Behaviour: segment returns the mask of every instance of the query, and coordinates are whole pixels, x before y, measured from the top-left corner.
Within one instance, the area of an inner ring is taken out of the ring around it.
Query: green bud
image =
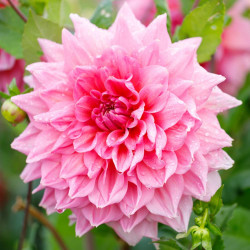
[[[209,230],[206,228],[202,230],[202,247],[206,250],[212,250],[212,246],[211,241]]]
[[[193,208],[194,213],[198,215],[201,215],[206,207],[207,207],[207,204],[205,202],[198,200],[197,199],[194,203]]]
[[[195,218],[195,223],[197,226],[201,226],[203,217],[201,216]]]
[[[196,248],[202,244],[202,230],[204,229],[201,229],[198,227],[196,228],[191,232],[192,238],[192,246],[191,250],[192,250]]]
[[[17,124],[22,122],[26,117],[26,113],[16,105],[9,99],[5,101],[4,100],[3,106],[2,104],[1,111],[2,115],[6,120],[14,125],[18,125]]]

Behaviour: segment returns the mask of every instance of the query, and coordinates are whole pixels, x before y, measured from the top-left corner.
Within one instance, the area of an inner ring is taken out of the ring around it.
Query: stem
[[[194,4],[193,5],[192,10],[194,10],[199,4],[200,0],[195,0]]]
[[[86,249],[89,250],[93,250],[95,249],[94,244],[93,235],[91,231],[89,231],[86,235],[85,237],[86,241]]]
[[[10,5],[13,9],[25,23],[26,21],[27,23],[27,19],[23,13],[13,4],[12,0],[7,0]]]
[[[65,244],[60,236],[56,230],[53,226],[43,214],[37,209],[34,206],[30,205],[29,204],[28,208],[30,215],[37,219],[39,222],[49,229],[58,243],[62,250],[67,250],[67,248]],[[21,197],[17,197],[16,203],[15,203],[13,207],[13,211],[17,212],[18,211],[26,209],[24,208],[26,207],[24,202]]]
[[[213,73],[215,72],[215,55],[213,55],[211,59],[210,66],[210,72]]]
[[[202,222],[200,228],[204,229],[207,221],[208,215],[208,208],[206,208],[203,215]]]
[[[122,243],[121,250],[130,250],[130,246],[124,241]]]
[[[21,233],[19,242],[18,246],[18,250],[22,250],[23,249],[23,245],[26,234],[28,221],[29,213],[29,205],[31,201],[32,184],[32,182],[29,182],[28,186],[27,197],[27,202],[26,206],[24,206],[25,211],[23,225]]]

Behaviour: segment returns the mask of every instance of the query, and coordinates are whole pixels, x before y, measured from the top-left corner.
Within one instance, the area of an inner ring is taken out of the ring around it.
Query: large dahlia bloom
[[[221,129],[216,117],[217,113],[240,104],[236,99],[222,92],[217,86],[225,78],[221,76],[209,73],[197,63],[196,51],[201,41],[199,37],[172,43],[166,29],[166,15],[159,16],[146,28],[134,16],[128,5],[124,5],[118,14],[115,22],[109,30],[99,29],[86,19],[74,14],[70,15],[76,29],[74,35],[65,29],[62,33],[62,45],[43,39],[39,40],[47,61],[30,65],[26,68],[31,72],[34,92],[12,98],[13,102],[26,111],[30,119],[30,123],[26,130],[13,142],[12,147],[27,155],[27,165],[21,175],[25,183],[40,178],[40,184],[35,191],[44,189],[44,194],[41,204],[49,212],[63,212],[66,208],[72,211],[71,221],[76,223],[76,234],[80,236],[92,228],[105,223],[114,229],[118,235],[133,246],[144,236],[156,239],[158,222],[166,224],[178,231],[186,231],[192,207],[192,197],[208,201],[221,184],[220,177],[217,170],[232,167],[232,160],[221,148],[231,146],[232,139]]]
[[[216,73],[225,75],[227,80],[220,87],[226,92],[230,94],[236,94],[237,92],[244,82],[247,73],[250,72],[250,20],[243,16],[244,11],[250,8],[250,0],[238,0],[229,11],[229,15],[233,18],[231,24],[227,27],[223,33],[222,38],[222,42],[215,56],[215,69]]]

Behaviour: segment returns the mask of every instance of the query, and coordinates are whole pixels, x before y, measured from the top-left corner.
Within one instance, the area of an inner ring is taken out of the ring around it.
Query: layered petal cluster
[[[120,0],[114,3],[119,6],[117,7],[122,6],[122,3],[127,2],[134,13],[137,19],[139,19],[144,25],[148,25],[153,19],[156,13],[156,9],[155,5],[154,0]],[[181,9],[181,4],[180,0],[166,0],[167,3],[170,11],[171,21],[172,26],[171,30],[173,34],[177,26],[181,24],[183,19],[183,15]]]
[[[23,91],[24,83],[23,78],[24,74],[25,64],[24,60],[18,59],[18,60],[14,57],[9,54],[2,49],[0,49],[0,91],[5,92],[7,91],[7,87],[15,77],[17,85],[21,91],[22,89]]]
[[[232,17],[232,21],[228,27],[227,26],[222,36],[222,42],[216,54],[215,59],[215,67],[216,73],[221,74],[225,76],[227,80],[221,85],[222,90],[230,94],[235,95],[244,82],[246,76],[249,71],[250,73],[250,19],[244,16],[244,12],[250,9],[250,0],[238,0],[229,11],[228,15]]]
[[[133,246],[144,236],[157,240],[157,226],[159,222],[166,224],[178,231],[186,231],[192,207],[192,197],[208,201],[220,185],[220,177],[217,170],[231,168],[233,161],[221,148],[231,146],[232,139],[220,127],[216,115],[220,112],[241,104],[236,99],[222,92],[217,86],[225,77],[209,73],[197,63],[196,53],[202,39],[194,38],[172,43],[166,29],[166,15],[159,16],[146,27],[135,18],[128,5],[124,5],[111,28],[107,30],[99,29],[87,20],[74,14],[70,15],[76,29],[74,34],[64,29],[62,33],[62,45],[43,39],[39,39],[46,61],[33,64],[27,68],[32,75],[33,92],[12,98],[12,101],[29,114],[30,123],[26,130],[13,142],[12,147],[27,155],[27,165],[21,175],[25,183],[40,178],[40,184],[35,191],[44,190],[41,206],[47,209],[47,213],[60,212],[70,208],[73,213],[70,220],[76,223],[76,234],[80,236],[92,228],[105,223],[114,229],[118,235]]]

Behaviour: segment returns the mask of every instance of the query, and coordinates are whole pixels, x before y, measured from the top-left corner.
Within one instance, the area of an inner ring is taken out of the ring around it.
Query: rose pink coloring
[[[215,57],[215,69],[216,73],[222,74],[226,77],[226,81],[221,84],[220,88],[224,91],[235,96],[244,82],[246,76],[248,72],[250,72],[250,19],[243,16],[244,11],[250,8],[250,0],[238,0],[229,11],[228,15],[232,17],[232,21],[229,26],[225,28],[222,37],[222,42],[217,51]]]
[[[33,92],[23,95],[13,97],[12,101],[29,114],[30,123],[26,129],[12,144],[13,148],[27,155],[27,165],[21,175],[24,182],[40,179],[40,184],[35,191],[44,190],[44,195],[40,205],[47,209],[47,213],[62,212],[66,209],[72,210],[71,222],[76,224],[76,235],[81,236],[93,228],[105,223],[114,229],[119,236],[131,245],[135,245],[144,236],[154,239],[158,238],[157,226],[159,222],[168,225],[178,231],[186,231],[192,209],[192,197],[208,201],[220,186],[221,182],[218,170],[231,168],[233,161],[221,148],[231,146],[232,140],[220,126],[216,117],[218,113],[241,104],[238,100],[224,93],[216,86],[226,78],[208,72],[197,63],[196,51],[201,41],[200,37],[188,39],[172,44],[166,29],[166,15],[159,16],[146,27],[136,19],[126,3],[121,9],[113,25],[107,30],[101,29],[75,14],[70,15],[76,29],[74,34],[65,29],[62,33],[62,45],[43,39],[39,41],[47,61],[35,63],[26,68],[32,75]]]
[[[0,91],[6,92],[7,91],[7,87],[15,77],[17,85],[21,91],[22,89],[23,91],[24,83],[23,78],[25,66],[25,64],[24,60],[18,60],[14,57],[9,54],[2,49],[0,49]]]

